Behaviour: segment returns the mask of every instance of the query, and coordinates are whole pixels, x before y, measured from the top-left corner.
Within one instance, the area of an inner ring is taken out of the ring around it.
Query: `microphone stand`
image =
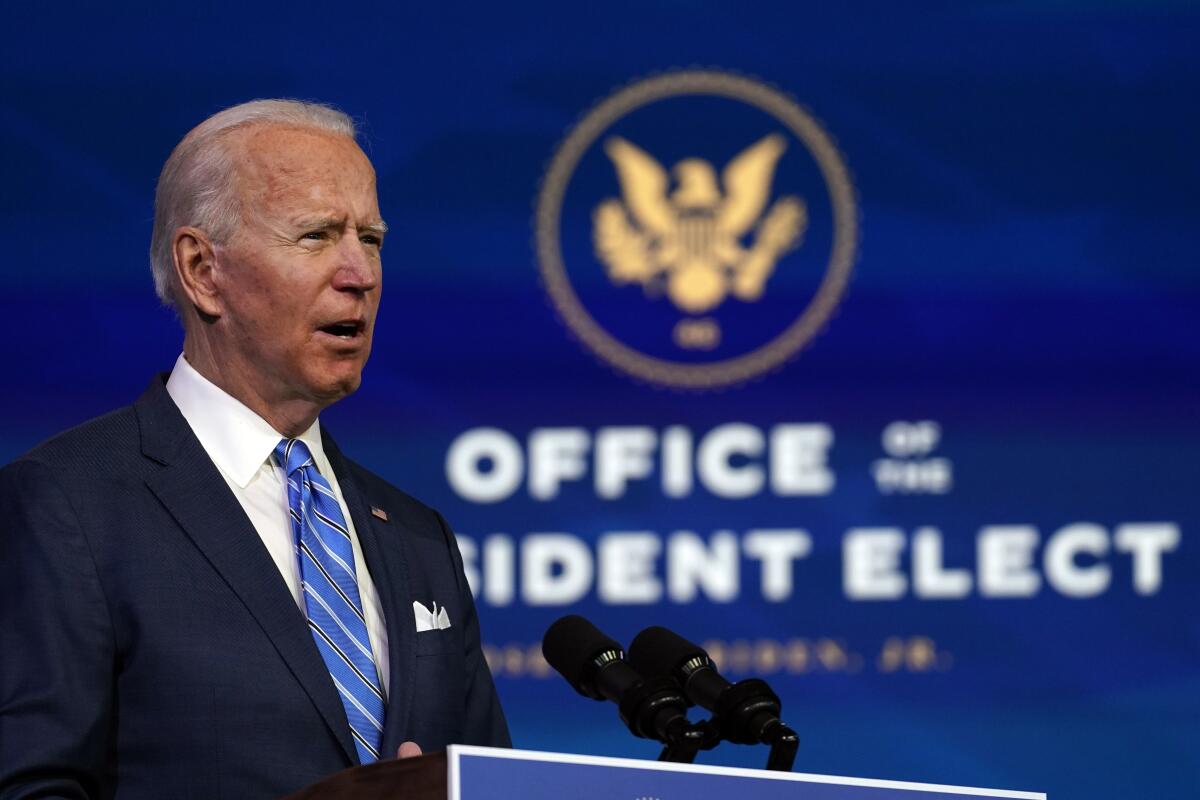
[[[689,723],[677,726],[672,730],[668,730],[666,745],[658,757],[658,761],[678,763],[693,763],[699,751],[713,749],[721,740],[719,729],[709,720],[702,720],[696,723]]]
[[[799,745],[799,737],[793,730],[780,722],[762,733],[764,742],[770,745],[770,749],[765,769],[778,771],[791,772]]]
[[[675,718],[668,726],[663,739],[665,745],[657,760],[662,762],[693,763],[699,751],[713,749],[724,740],[719,726],[712,719],[691,723],[682,718]],[[767,744],[770,748],[765,769],[776,771],[791,772],[799,746],[799,736],[782,722],[769,726],[762,734],[762,744]]]

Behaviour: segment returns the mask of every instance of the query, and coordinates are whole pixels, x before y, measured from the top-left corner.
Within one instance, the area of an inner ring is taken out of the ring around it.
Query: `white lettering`
[[[592,583],[594,568],[592,555],[586,544],[576,537],[562,533],[535,533],[525,537],[521,547],[522,597],[528,605],[564,605],[577,601],[587,593]]]
[[[742,543],[743,549],[747,556],[758,559],[762,562],[761,590],[764,598],[772,602],[780,602],[789,598],[793,591],[793,562],[808,555],[811,551],[811,538],[805,531],[796,529],[763,529],[747,531]]]
[[[1162,557],[1164,553],[1175,550],[1180,544],[1180,529],[1175,523],[1131,523],[1121,525],[1116,529],[1115,540],[1116,550],[1131,553],[1133,560],[1133,585],[1139,595],[1154,595],[1160,590],[1162,583]]]
[[[981,530],[977,543],[977,551],[979,591],[982,596],[1001,597],[1030,597],[1035,595],[1040,588],[1041,576],[1031,568],[1033,553],[1038,543],[1038,534],[1036,529],[1030,526],[986,526]]]
[[[707,597],[715,602],[725,603],[736,599],[739,591],[739,574],[740,570],[737,537],[730,531],[722,531],[713,534],[707,547],[702,539],[693,532],[680,531],[669,537],[667,551],[667,578],[668,596],[672,601],[682,603],[690,602],[696,598],[698,589],[702,588]]]
[[[729,423],[713,429],[699,442],[697,467],[700,479],[704,486],[715,495],[728,498],[742,498],[751,496],[761,491],[765,481],[762,466],[752,462],[736,468],[729,461],[734,454],[754,458],[760,456],[764,447],[763,433],[752,425],[740,423]]]
[[[848,531],[843,541],[843,589],[848,598],[859,600],[876,600],[895,599],[903,596],[907,589],[907,578],[898,572],[901,553],[905,546],[905,535],[899,528],[854,528]]]
[[[488,604],[495,606],[507,606],[513,601],[515,592],[514,544],[511,537],[497,534],[487,537],[483,544],[483,552],[484,598]]]
[[[565,480],[577,480],[586,473],[585,453],[589,445],[589,436],[586,430],[579,428],[543,428],[531,432],[529,439],[530,465],[529,476],[529,493],[538,500],[550,500],[558,495],[561,482]]]
[[[1061,594],[1071,597],[1092,597],[1107,590],[1111,581],[1111,569],[1106,563],[1096,563],[1089,567],[1082,567],[1075,560],[1080,553],[1100,558],[1107,554],[1109,547],[1108,531],[1099,525],[1079,523],[1065,526],[1048,539],[1044,551],[1044,569],[1048,583]]]
[[[656,603],[662,598],[662,583],[655,573],[655,562],[661,550],[661,539],[652,532],[623,532],[608,534],[600,538],[598,544],[599,575],[598,596],[602,602],[614,604]]]
[[[828,453],[833,441],[833,430],[825,424],[780,424],[772,429],[770,437],[770,465],[771,487],[776,494],[782,496],[825,495],[830,493],[834,486],[834,476],[827,466]]]
[[[899,458],[927,455],[935,449],[940,439],[941,432],[940,425],[933,421],[920,421],[916,422],[896,421],[885,427],[882,436],[882,446],[888,455]]]
[[[663,432],[661,445],[662,453],[662,490],[667,497],[680,498],[690,495],[693,487],[692,464],[692,435],[688,428],[681,426],[671,426]]]
[[[463,433],[453,442],[448,451],[445,466],[447,479],[452,488],[463,498],[478,503],[494,503],[508,498],[520,486],[524,465],[520,444],[505,431],[494,428],[476,428]],[[490,468],[482,469],[483,462],[489,462]]]
[[[596,437],[596,461],[595,488],[598,496],[607,499],[614,499],[623,496],[629,479],[640,479],[649,476],[653,469],[652,454],[656,445],[656,435],[653,429],[648,427],[607,427],[599,430]]]
[[[912,549],[914,594],[918,597],[934,599],[960,598],[968,595],[972,585],[972,579],[969,571],[965,569],[945,569],[943,565],[943,541],[941,532],[937,528],[923,527],[915,531]]]

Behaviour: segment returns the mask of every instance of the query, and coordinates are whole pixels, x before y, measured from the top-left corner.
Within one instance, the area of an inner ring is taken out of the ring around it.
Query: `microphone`
[[[618,643],[605,635],[586,619],[576,615],[567,615],[553,623],[543,637],[542,650],[546,661],[582,695],[600,701],[607,699],[618,704],[621,719],[635,736],[657,740],[672,747],[702,736],[688,721],[685,711],[690,704],[674,680],[665,675],[646,679],[625,660],[624,652]]]
[[[793,757],[798,746],[798,736],[780,720],[781,701],[763,680],[749,679],[732,684],[719,674],[705,650],[665,628],[653,625],[639,633],[630,645],[630,661],[638,671],[648,675],[669,675],[682,686],[687,697],[698,705],[713,712],[723,739],[740,744],[768,744],[772,746],[772,758],[767,767],[788,770],[792,767],[786,751]]]

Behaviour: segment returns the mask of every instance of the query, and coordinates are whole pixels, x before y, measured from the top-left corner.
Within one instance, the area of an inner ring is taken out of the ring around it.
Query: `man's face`
[[[219,248],[214,279],[223,304],[219,321],[225,355],[236,361],[221,367],[237,373],[235,379],[269,404],[311,401],[323,407],[357,390],[369,352],[380,294],[383,224],[378,211],[373,167],[350,138],[302,130],[262,126],[235,133],[241,140],[232,142],[243,223],[229,241]]]

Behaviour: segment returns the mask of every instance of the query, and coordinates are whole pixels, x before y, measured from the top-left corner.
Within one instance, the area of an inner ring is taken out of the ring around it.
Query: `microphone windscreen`
[[[700,647],[669,630],[660,626],[652,626],[639,633],[630,644],[628,660],[644,676],[667,676],[680,677],[675,673],[682,665],[691,659],[699,657],[708,662],[708,654]]]
[[[587,620],[577,615],[568,615],[559,619],[548,628],[543,638],[542,650],[545,660],[569,682],[576,690],[588,697],[599,697],[594,690],[589,691],[593,676],[590,672],[596,668],[595,658],[606,651],[622,652],[621,646],[603,633]]]

